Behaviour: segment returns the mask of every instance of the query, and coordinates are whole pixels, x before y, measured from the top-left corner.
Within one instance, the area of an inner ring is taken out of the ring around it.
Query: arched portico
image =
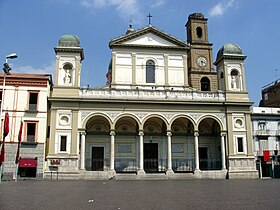
[[[100,171],[107,170],[112,167],[110,167],[110,162],[111,152],[110,148],[111,141],[110,137],[111,133],[111,127],[112,123],[110,122],[106,116],[99,114],[91,115],[91,118],[88,118],[85,125],[85,132],[81,132],[81,153],[80,151],[81,167],[79,168],[83,169],[82,166],[84,160],[85,169],[89,171]]]
[[[224,137],[225,135],[223,131],[223,126],[221,122],[215,117],[211,116],[203,116],[198,122],[197,142],[197,146],[196,150],[198,150],[198,156],[196,159],[196,169],[205,170],[218,170],[225,169],[225,150]]]
[[[171,165],[171,143],[169,146],[169,135],[167,138],[167,135],[172,132],[167,132],[167,123],[165,119],[160,116],[152,115],[145,119],[143,123],[143,147],[140,145],[141,148],[143,148],[143,160],[140,159],[140,162],[143,161],[144,171],[149,173],[160,172],[164,172],[168,170],[172,170]],[[139,152],[142,153],[142,151]]]
[[[180,116],[173,120],[172,121],[171,127],[172,137],[172,168],[174,172],[187,172],[194,171],[195,167],[195,160],[193,155],[194,147],[194,122],[189,118],[185,116]]]
[[[139,123],[135,117],[128,115],[124,115],[122,116],[117,118],[115,122],[115,154],[115,168],[116,172],[122,173],[123,172],[137,172],[138,168],[138,142],[139,136],[138,138],[139,128]]]

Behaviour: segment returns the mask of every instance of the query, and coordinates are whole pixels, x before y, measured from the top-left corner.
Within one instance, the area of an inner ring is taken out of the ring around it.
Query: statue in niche
[[[237,89],[237,80],[235,75],[232,75],[231,78],[231,85],[232,89]]]
[[[64,83],[66,84],[70,84],[71,82],[71,76],[72,76],[70,72],[70,70],[66,70],[65,72]]]

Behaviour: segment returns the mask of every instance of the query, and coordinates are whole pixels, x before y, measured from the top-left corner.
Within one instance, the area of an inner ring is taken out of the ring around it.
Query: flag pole
[[[6,73],[4,71],[4,78],[2,86],[2,95],[1,106],[0,111],[1,127],[1,132],[2,144],[1,151],[2,153],[2,148],[4,145],[4,141],[5,139],[3,138],[4,124],[4,118],[2,121],[3,106],[4,106],[5,88],[6,77]],[[2,181],[3,165],[4,161],[3,163],[2,161],[0,168],[0,185]],[[7,64],[7,60],[6,58],[6,62]]]
[[[15,162],[16,166],[15,175],[15,182],[17,182],[18,170],[19,159],[20,153],[20,149],[22,137],[22,133],[23,125],[22,119],[21,117],[20,126],[18,137],[18,146],[16,156]]]

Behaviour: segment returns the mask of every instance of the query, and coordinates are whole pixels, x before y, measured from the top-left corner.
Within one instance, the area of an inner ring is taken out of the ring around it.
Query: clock
[[[205,57],[199,57],[197,61],[197,64],[201,67],[205,67],[207,63],[207,61]]]

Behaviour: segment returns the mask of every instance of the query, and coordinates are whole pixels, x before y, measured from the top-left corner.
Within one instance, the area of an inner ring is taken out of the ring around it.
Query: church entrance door
[[[156,143],[145,143],[144,146],[144,168],[145,172],[151,173],[154,172],[158,172],[158,144]]]
[[[92,147],[92,171],[103,171],[104,163],[104,147]]]

